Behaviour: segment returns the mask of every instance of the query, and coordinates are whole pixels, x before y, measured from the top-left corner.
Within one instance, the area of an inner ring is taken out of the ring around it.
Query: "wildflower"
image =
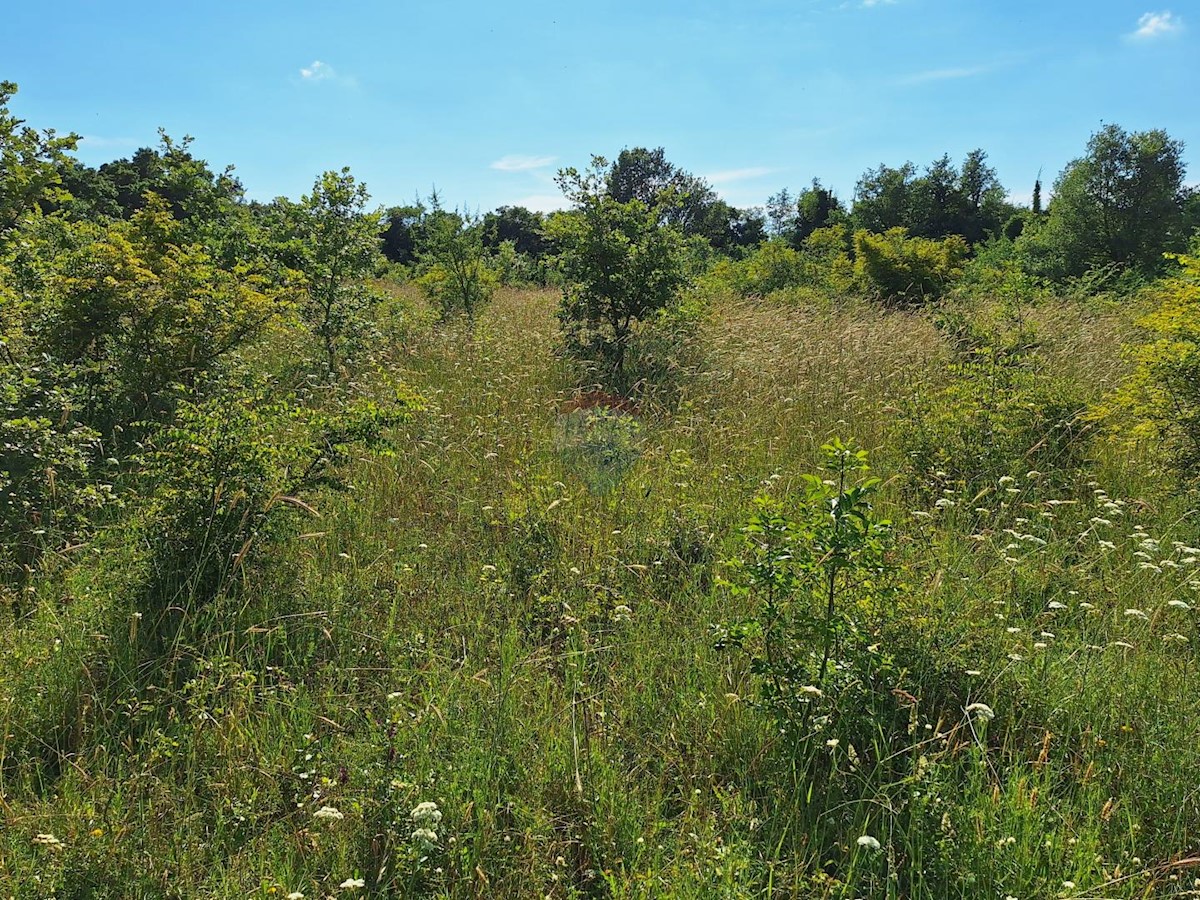
[[[614,622],[619,622],[626,621],[632,618],[632,611],[629,606],[622,604],[617,606],[613,610],[612,617]]]
[[[431,801],[425,801],[417,805],[411,812],[411,817],[416,824],[430,824],[435,825],[441,822],[443,816],[436,803]]]
[[[1105,540],[1098,541],[1098,545],[1104,549],[1109,550],[1115,550],[1116,546],[1114,542]]]
[[[1049,610],[1058,610],[1067,609],[1066,605],[1058,601],[1051,601],[1048,605]]]
[[[320,820],[337,821],[343,819],[344,815],[340,811],[333,807],[329,806],[323,806],[314,813],[314,819]]]
[[[1034,642],[1033,646],[1035,650],[1043,650],[1047,649],[1048,645],[1046,642]]]
[[[294,891],[286,895],[286,900],[304,900],[305,895],[299,891]]]
[[[1124,615],[1131,618],[1138,618],[1144,620],[1148,620],[1148,615],[1142,610],[1134,608],[1129,608],[1125,610]]]
[[[881,844],[876,838],[870,835],[862,835],[856,840],[857,845],[873,852],[877,852],[881,850]]]
[[[994,719],[995,715],[994,711],[987,705],[982,703],[976,702],[966,707],[965,712],[979,720],[990,720]]]
[[[831,738],[826,741],[826,746],[832,749],[837,747],[840,743],[839,739],[835,738]]]
[[[965,674],[969,676],[979,676],[982,674],[981,670],[967,669],[969,670],[965,670]]]
[[[1173,600],[1168,601],[1167,606],[1174,608],[1185,610],[1190,610],[1192,607],[1186,601],[1180,600]]]
[[[819,697],[823,696],[823,692],[815,686],[810,685],[806,685],[798,688],[798,693],[804,696]]]
[[[1079,603],[1080,608],[1089,611],[1096,609],[1095,605],[1087,601],[1083,601]]]
[[[1076,887],[1076,882],[1069,880],[1064,880],[1062,883],[1062,887],[1067,890],[1074,890]]]
[[[52,833],[39,833],[31,840],[35,844],[52,847],[61,847],[63,842]]]
[[[1126,649],[1134,649],[1134,645],[1130,643],[1123,641],[1114,641],[1112,645]]]
[[[340,888],[348,890],[357,890],[365,887],[365,880],[362,878],[348,878],[339,885]]]
[[[414,830],[411,834],[411,838],[415,843],[436,844],[437,840],[437,836],[436,832],[429,828],[425,827],[421,827]]]

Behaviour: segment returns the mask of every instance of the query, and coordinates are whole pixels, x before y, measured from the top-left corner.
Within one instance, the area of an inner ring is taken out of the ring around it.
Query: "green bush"
[[[953,235],[941,240],[909,237],[906,228],[892,228],[880,235],[860,229],[854,234],[855,272],[864,288],[889,303],[915,304],[938,299],[960,275],[970,249],[962,236]]]

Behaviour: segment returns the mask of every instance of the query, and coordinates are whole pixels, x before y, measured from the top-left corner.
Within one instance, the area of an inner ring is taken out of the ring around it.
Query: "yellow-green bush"
[[[906,228],[896,227],[879,234],[859,229],[854,235],[855,272],[863,287],[888,302],[917,303],[939,298],[953,280],[960,276],[970,248],[962,236],[952,235],[940,241],[909,237]]]

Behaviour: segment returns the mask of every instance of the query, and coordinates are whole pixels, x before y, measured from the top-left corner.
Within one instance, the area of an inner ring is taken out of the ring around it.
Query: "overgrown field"
[[[555,291],[502,290],[476,326],[435,326],[417,296],[401,288],[382,327],[382,371],[424,398],[424,408],[393,429],[394,455],[359,452],[342,467],[346,488],[295,501],[294,527],[210,603],[194,607],[181,592],[168,628],[142,614],[134,590],[152,547],[124,526],[36,575],[0,640],[0,894],[17,897],[284,897],[291,896],[720,898],[833,897],[1190,897],[1200,882],[1200,693],[1196,689],[1198,529],[1184,496],[1130,442],[1099,434],[1084,412],[1101,404],[1125,373],[1133,310],[1096,301],[1041,302],[1019,326],[1027,341],[1007,361],[946,336],[987,331],[986,309],[959,312],[975,329],[936,328],[934,313],[885,310],[862,301],[805,305],[716,297],[669,388],[629,404],[578,392],[576,375],[556,353]],[[871,473],[871,506],[839,535],[821,523]],[[807,559],[803,547],[823,541],[830,552]]]

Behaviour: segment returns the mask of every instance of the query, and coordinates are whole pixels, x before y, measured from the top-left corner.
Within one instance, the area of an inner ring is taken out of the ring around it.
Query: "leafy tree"
[[[389,261],[405,265],[411,265],[416,263],[420,226],[426,212],[424,205],[419,202],[411,205],[391,207],[387,209],[383,220],[386,224],[382,236],[382,252]]]
[[[78,401],[85,420],[107,436],[140,420],[161,418],[171,410],[178,385],[188,389],[227,355],[254,340],[285,308],[281,290],[240,268],[222,269],[201,245],[186,242],[184,225],[171,215],[162,199],[152,195],[147,205],[128,222],[118,221],[103,227],[85,224],[77,227],[76,246],[56,255],[44,278],[30,340],[30,357],[48,359],[74,370],[72,378],[85,391]]]
[[[786,187],[768,198],[766,208],[766,214],[767,232],[772,236],[786,236],[791,234],[796,227],[797,209],[797,201]]]
[[[544,230],[543,218],[540,214],[519,206],[504,206],[485,214],[480,225],[482,246],[493,252],[498,251],[503,243],[511,242],[515,252],[539,259],[550,251],[550,245]]]
[[[575,207],[572,214],[552,218],[551,233],[563,249],[562,266],[567,282],[558,314],[568,347],[574,354],[600,361],[619,383],[623,379],[626,350],[636,324],[670,305],[677,298],[685,280],[682,235],[675,226],[660,223],[661,213],[638,198],[622,201],[607,190],[608,164],[603,157],[593,157],[592,168],[583,173],[571,168],[560,171],[557,182]]]
[[[987,155],[982,149],[975,149],[968,154],[961,167],[958,185],[965,211],[961,234],[972,244],[978,243],[997,233],[1003,223],[1013,212],[1006,200],[1006,193],[994,169],[986,164]]]
[[[1110,265],[1152,273],[1161,270],[1164,252],[1182,249],[1188,239],[1184,212],[1188,196],[1184,186],[1185,166],[1182,159],[1183,145],[1160,130],[1131,133],[1109,124],[1091,137],[1086,155],[1068,165],[1057,180],[1044,227],[1025,231],[1022,249],[1030,265],[1042,275],[1060,278],[1081,274],[1091,268]]]
[[[912,163],[907,162],[897,169],[882,164],[876,169],[865,172],[856,185],[852,215],[856,228],[881,233],[896,227],[907,227],[912,221],[913,196],[916,171]]]
[[[793,241],[794,245],[798,246],[808,239],[815,231],[829,226],[845,215],[841,202],[833,192],[822,185],[819,179],[814,178],[810,187],[801,193],[797,201],[797,211]]]
[[[379,297],[366,283],[380,263],[381,212],[366,212],[369,195],[365,185],[356,181],[346,167],[339,172],[327,171],[316,180],[312,192],[290,208],[293,234],[305,251],[300,265],[307,282],[307,299],[303,309],[305,320],[321,342],[327,374],[332,378],[346,359],[361,347],[367,327],[367,314]]]
[[[39,131],[27,126],[9,111],[8,103],[18,90],[16,83],[0,80],[0,249],[6,241],[10,232],[25,214],[36,208],[41,201],[60,197],[61,169],[65,162],[65,154],[76,147],[79,137],[74,134],[59,136],[51,129]]]
[[[658,213],[660,222],[678,228],[685,236],[702,236],[716,249],[726,251],[736,247],[752,246],[763,239],[765,224],[761,217],[750,211],[738,210],[718,198],[714,190],[703,178],[684,171],[667,160],[663,149],[634,148],[623,150],[605,173],[605,190],[620,203],[638,200]]]
[[[458,213],[442,209],[436,195],[430,201],[430,211],[423,220],[418,248],[418,260],[424,271],[419,280],[422,290],[441,308],[443,320],[457,313],[464,314],[472,327],[480,308],[490,300],[499,279],[491,267],[483,246],[480,223],[466,212]]]

